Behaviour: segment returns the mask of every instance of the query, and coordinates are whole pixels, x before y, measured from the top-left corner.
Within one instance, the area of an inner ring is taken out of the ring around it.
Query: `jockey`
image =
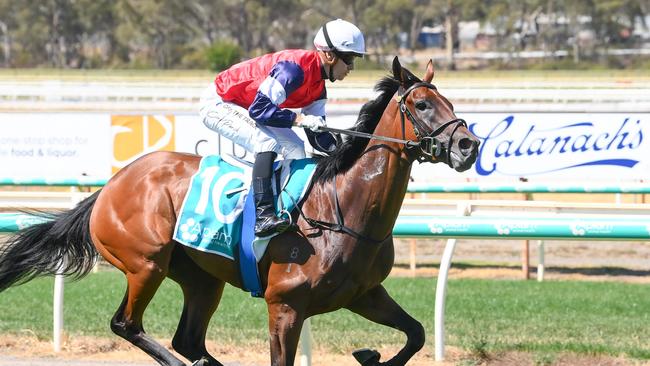
[[[300,159],[306,157],[304,143],[290,127],[295,126],[304,127],[309,141],[319,151],[330,152],[336,145],[336,140],[331,134],[324,132],[318,133],[319,128],[325,125],[325,104],[326,100],[325,79],[332,81],[343,80],[354,67],[355,57],[362,57],[366,52],[363,34],[354,24],[338,19],[326,23],[320,29],[314,39],[315,50],[286,50],[261,56],[235,65],[217,75],[215,80],[202,95],[199,113],[204,125],[256,155],[252,175],[252,186],[256,211],[255,235],[262,237],[285,231],[290,225],[289,219],[276,217],[272,184],[272,165],[279,153],[286,159]],[[287,108],[302,108],[299,114]]]

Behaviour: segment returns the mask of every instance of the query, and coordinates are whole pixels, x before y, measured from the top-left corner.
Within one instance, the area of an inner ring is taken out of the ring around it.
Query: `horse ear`
[[[395,56],[392,63],[392,69],[394,77],[397,80],[401,83],[404,81],[402,75],[402,68],[397,56]]]
[[[432,60],[430,59],[428,63],[427,62],[426,72],[423,80],[426,82],[430,83],[432,80],[434,76],[434,69]]]

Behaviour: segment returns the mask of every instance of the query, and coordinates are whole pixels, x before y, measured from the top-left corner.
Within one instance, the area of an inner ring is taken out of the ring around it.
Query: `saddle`
[[[203,157],[197,171],[192,177],[175,226],[173,239],[179,243],[198,250],[223,256],[239,263],[241,277],[245,290],[257,297],[262,296],[257,265],[264,254],[269,242],[275,235],[259,238],[254,235],[255,213],[253,194],[249,194],[252,168],[248,163],[228,155],[220,156],[213,155]],[[301,159],[297,160],[282,160],[274,164],[274,189],[277,214],[289,215],[301,202],[309,188],[315,165],[314,159]]]

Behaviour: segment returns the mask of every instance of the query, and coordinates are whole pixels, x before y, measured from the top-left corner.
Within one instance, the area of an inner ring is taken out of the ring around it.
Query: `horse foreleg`
[[[412,356],[423,347],[425,339],[425,334],[423,326],[416,320],[403,310],[386,291],[384,287],[380,285],[370,290],[350,304],[347,308],[371,321],[397,329],[405,333],[407,337],[406,345],[392,358],[386,362],[380,363],[377,359],[373,361],[372,359],[362,365],[366,366],[378,365],[395,366],[400,366],[405,365]]]
[[[269,317],[270,348],[271,362],[271,366],[293,366],[300,335],[301,330],[304,320],[304,314],[298,311],[289,305],[282,303],[273,303],[268,305]]]

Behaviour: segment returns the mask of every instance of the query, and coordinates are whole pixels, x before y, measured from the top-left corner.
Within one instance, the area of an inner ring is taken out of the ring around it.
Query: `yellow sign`
[[[174,115],[115,115],[111,117],[111,127],[113,146],[112,171],[113,174],[139,157],[147,153],[159,150],[175,151]]]

